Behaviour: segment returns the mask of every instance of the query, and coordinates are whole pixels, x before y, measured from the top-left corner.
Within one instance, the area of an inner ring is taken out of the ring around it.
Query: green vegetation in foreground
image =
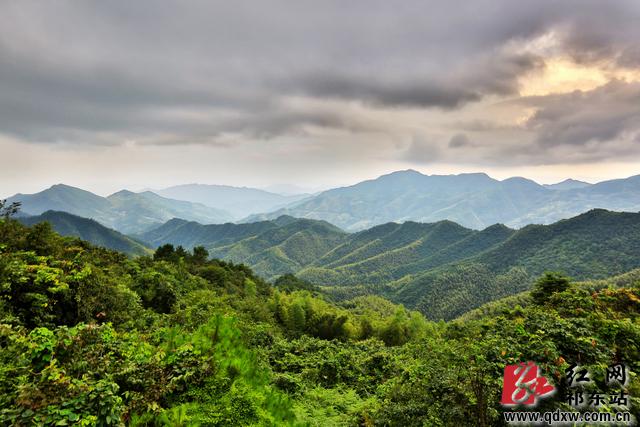
[[[338,305],[321,297],[311,285],[286,275],[275,290],[245,266],[209,259],[203,247],[189,251],[164,245],[152,257],[128,258],[122,254],[56,235],[46,222],[29,228],[6,217],[0,221],[0,425],[182,426],[303,425],[319,426],[398,425],[487,426],[501,424],[500,392],[504,365],[533,359],[553,382],[571,363],[578,362],[594,371],[594,388],[602,388],[602,368],[614,361],[625,361],[633,373],[640,371],[640,288],[637,281],[623,288],[606,287],[599,283],[596,290],[569,282],[554,274],[545,276],[535,288],[536,297],[523,306],[506,304],[493,310],[492,314],[446,323],[431,323],[421,316],[378,297],[359,297]],[[639,415],[640,381],[634,373],[628,386],[633,414]],[[567,408],[561,403],[546,400],[543,409]]]

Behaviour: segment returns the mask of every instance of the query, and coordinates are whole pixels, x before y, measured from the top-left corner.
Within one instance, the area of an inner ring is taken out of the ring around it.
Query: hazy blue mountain
[[[640,210],[640,177],[609,181],[592,185],[571,181],[545,187],[528,179],[516,177],[500,181],[481,173],[453,175],[425,175],[412,170],[396,172],[351,186],[329,190],[307,199],[268,214],[250,216],[246,221],[270,219],[284,214],[302,218],[326,220],[346,230],[355,231],[392,221],[397,222],[409,221],[428,222],[451,220],[469,228],[482,229],[494,223],[503,223],[511,227],[520,227],[533,223],[547,224],[582,213],[594,208],[634,212]]]
[[[39,193],[31,194],[17,194],[8,199],[9,203],[16,201],[22,202],[22,211],[30,215],[38,215],[49,210],[62,211],[83,217],[95,219],[103,225],[117,230],[126,234],[138,233],[159,225],[174,217],[180,217],[189,220],[195,220],[205,223],[218,223],[227,221],[231,219],[231,215],[223,211],[199,204],[169,199],[162,197],[150,192],[134,193],[124,190],[105,198],[84,190],[61,184],[57,184]]]
[[[593,184],[582,181],[571,179],[567,179],[561,182],[553,184],[545,184],[544,187],[555,190],[570,190],[584,188],[589,186]]]
[[[206,223],[217,223],[229,221],[231,217],[227,212],[200,204],[166,198],[149,191],[139,193],[123,190],[106,197],[112,206],[119,214],[113,223],[115,228],[129,234],[148,229],[169,219],[177,217]]]
[[[116,231],[108,228],[93,220],[81,217],[64,212],[54,211],[47,211],[40,215],[28,217],[20,217],[19,221],[26,225],[32,225],[43,222],[49,222],[55,231],[64,236],[73,236],[89,242],[96,245],[120,251],[130,255],[141,255],[150,254],[152,251],[140,242]]]
[[[238,219],[243,218],[251,214],[269,212],[310,196],[306,194],[284,195],[252,188],[217,185],[193,184],[173,186],[155,192],[169,198],[197,203],[227,211]]]
[[[308,196],[321,191],[325,188],[311,187],[305,187],[294,184],[275,184],[260,188],[267,192],[279,194],[287,196]]]
[[[7,199],[9,203],[16,201],[22,202],[21,211],[29,215],[38,215],[49,210],[70,212],[83,217],[89,218],[104,215],[111,207],[109,201],[102,197],[87,191],[74,187],[62,184],[56,184],[45,190],[34,194],[25,194],[19,193]]]

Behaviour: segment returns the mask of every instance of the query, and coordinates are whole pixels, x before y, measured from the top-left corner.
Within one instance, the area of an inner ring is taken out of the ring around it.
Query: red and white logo
[[[539,398],[552,395],[556,389],[553,385],[549,384],[548,380],[544,377],[539,375],[539,368],[534,362],[530,361],[514,365],[506,365],[504,371],[503,388],[501,404],[506,406],[517,405],[535,406]]]

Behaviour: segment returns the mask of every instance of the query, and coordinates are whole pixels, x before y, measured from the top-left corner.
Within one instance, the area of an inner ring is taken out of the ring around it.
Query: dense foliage
[[[625,361],[633,372],[640,370],[640,288],[634,275],[627,278],[621,289],[605,283],[575,284],[554,273],[542,278],[535,289],[539,297],[521,296],[474,315],[447,324],[429,322],[422,316],[377,296],[362,296],[338,303],[331,302],[314,285],[286,275],[272,287],[245,266],[209,259],[205,248],[189,250],[164,244],[152,256],[133,258],[55,234],[46,223],[28,227],[7,218],[0,221],[0,425],[204,425],[404,425],[486,426],[502,424],[499,400],[504,364],[533,360],[560,386],[560,376],[571,363],[578,362],[596,372],[594,387],[602,387],[601,368],[614,361]],[[636,416],[639,409],[640,383],[634,373],[628,388]],[[567,407],[556,400],[545,403],[550,407]]]
[[[450,221],[431,223],[404,222],[383,224],[357,233],[348,234],[325,222],[284,216],[272,221],[242,224],[206,225],[178,220],[174,220],[140,237],[154,244],[169,242],[189,248],[203,244],[214,257],[249,265],[260,275],[270,280],[291,272],[303,280],[322,286],[338,300],[366,294],[376,294],[421,312],[429,318],[450,320],[485,303],[529,289],[536,278],[547,270],[561,271],[579,280],[603,278],[640,267],[640,213],[621,213],[595,209],[579,216],[550,225],[531,225],[516,231],[498,223],[481,231],[468,229]]]

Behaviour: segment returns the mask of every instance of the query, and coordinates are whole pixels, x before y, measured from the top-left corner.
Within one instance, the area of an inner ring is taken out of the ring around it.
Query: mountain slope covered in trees
[[[566,401],[565,371],[576,362],[593,374],[589,392],[631,395],[626,406],[586,407],[580,410],[611,412],[626,410],[640,416],[640,384],[636,374],[640,369],[640,288],[635,271],[617,278],[577,284],[554,272],[538,279],[532,292],[495,302],[451,323],[434,322],[376,296],[358,297],[337,304],[290,276],[270,286],[246,267],[209,259],[202,247],[189,251],[165,246],[151,257],[128,258],[121,254],[58,236],[44,223],[29,227],[2,217],[0,225],[0,421],[4,425],[97,425],[101,426],[206,425],[328,425],[477,426],[502,425],[504,412],[514,410],[500,405],[504,366],[533,360],[559,391],[535,408],[542,411],[571,410]],[[626,386],[604,384],[604,370],[609,365],[622,362],[634,373]]]
[[[433,319],[450,319],[484,303],[528,289],[536,277],[548,269],[562,271],[577,279],[599,278],[622,273],[640,266],[640,214],[611,212],[603,210],[593,210],[574,218],[549,225],[532,225],[516,231],[506,229],[500,226],[493,226],[440,251],[435,257],[440,263],[431,262],[434,256],[423,258],[413,264],[405,258],[399,262],[397,269],[390,268],[391,263],[380,266],[387,254],[383,252],[368,259],[342,266],[333,265],[329,268],[311,267],[301,271],[300,277],[318,284],[332,286],[337,295],[349,296],[365,293],[376,293],[420,311]],[[490,244],[483,246],[470,245],[468,251],[464,246],[477,240]],[[450,253],[460,256],[457,260],[452,256],[444,256]],[[379,270],[368,267],[378,265]],[[365,278],[359,281],[361,273]],[[399,255],[408,249],[403,248]],[[493,240],[484,240],[490,236]]]
[[[346,298],[364,294],[378,294],[421,311],[429,317],[449,319],[489,301],[528,289],[535,277],[547,269],[562,270],[577,279],[598,278],[621,273],[640,266],[640,214],[611,212],[599,209],[549,225],[531,225],[517,231],[498,224],[479,231],[468,229],[449,221],[426,224],[412,222],[383,224],[357,233],[346,233],[324,222],[281,217],[277,220],[246,224],[202,225],[180,221],[173,221],[140,237],[155,244],[170,243],[190,248],[196,245],[205,246],[213,256],[232,261],[246,263],[262,276],[271,279],[286,273],[294,273],[304,280],[323,286],[337,298]]]
[[[42,214],[37,216],[23,217],[18,220],[26,225],[34,225],[43,222],[49,222],[54,230],[61,235],[77,237],[93,244],[122,252],[131,255],[147,255],[152,251],[140,242],[116,231],[108,228],[91,219],[84,218],[64,212],[51,211],[47,211]]]

